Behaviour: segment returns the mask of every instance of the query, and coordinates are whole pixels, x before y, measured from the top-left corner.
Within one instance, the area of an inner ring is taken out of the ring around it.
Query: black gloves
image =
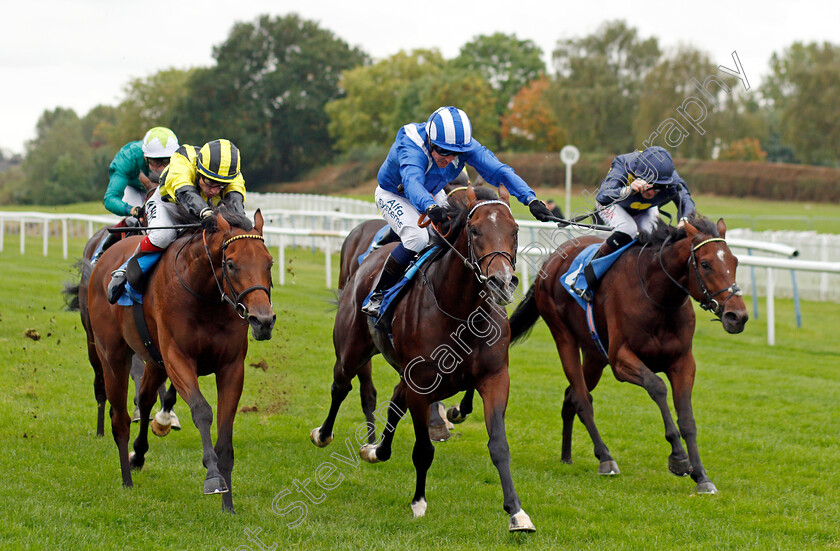
[[[426,215],[435,225],[439,225],[447,220],[448,220],[448,216],[444,208],[443,208],[438,205],[433,205],[425,210]]]
[[[535,199],[530,202],[528,206],[531,213],[537,220],[544,222],[550,222],[555,221],[556,218],[552,212],[547,208],[543,202],[537,199]]]
[[[201,196],[199,192],[194,186],[188,185],[184,185],[176,190],[176,198],[179,204],[183,206],[190,214],[202,220],[208,217],[213,212],[208,204]]]
[[[244,205],[243,203],[244,199],[242,194],[236,191],[232,191],[227,193],[220,203],[225,205],[233,212],[240,215],[245,215]]]
[[[143,212],[142,207],[140,206],[134,206],[130,208],[129,216],[136,218],[140,218]]]

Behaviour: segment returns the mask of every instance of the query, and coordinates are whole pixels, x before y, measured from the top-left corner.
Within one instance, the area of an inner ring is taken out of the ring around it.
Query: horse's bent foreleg
[[[669,458],[669,470],[680,477],[690,474],[691,468],[688,458],[680,438],[680,432],[673,420],[667,401],[667,387],[660,377],[653,373],[628,347],[622,347],[616,355],[616,363],[613,367],[617,380],[624,382],[630,382],[644,388],[659,408],[665,427],[665,436],[672,449]]]
[[[503,509],[510,514],[509,531],[534,531],[535,529],[528,516],[522,509],[518,495],[515,490],[510,470],[510,452],[506,437],[504,417],[508,399],[509,385],[509,372],[505,369],[479,381],[477,389],[484,403],[485,422],[489,437],[488,447],[492,461],[499,474],[503,492]]]
[[[223,494],[222,498],[224,510],[234,513],[232,501],[232,471],[234,463],[234,453],[232,441],[232,430],[236,412],[242,392],[244,376],[244,364],[239,362],[218,371],[216,376],[218,397],[217,414],[217,438],[215,451],[218,458],[220,471],[227,485],[229,491]]]
[[[473,410],[473,403],[475,388],[469,388],[465,393],[459,405],[451,407],[447,410],[447,418],[450,422],[455,424],[462,423]]]
[[[687,448],[690,465],[690,475],[697,484],[696,489],[697,493],[705,493],[712,494],[717,493],[717,489],[708,476],[701,461],[696,437],[697,433],[693,412],[691,396],[694,382],[695,366],[693,358],[690,354],[684,362],[677,362],[675,368],[667,372],[672,387],[674,404],[677,415],[679,428]]]
[[[382,438],[380,444],[367,444],[360,449],[360,455],[366,462],[373,463],[389,460],[391,456],[393,439],[397,425],[407,410],[406,401],[406,391],[407,387],[403,380],[396,386],[391,399],[387,404],[387,416],[385,426],[382,431]]]
[[[326,418],[322,425],[312,430],[310,434],[310,439],[316,446],[321,447],[327,446],[333,439],[333,430],[338,411],[342,403],[352,388],[352,385],[349,378],[345,376],[338,359],[334,367],[334,380],[331,386],[330,393],[331,398],[330,407]]]

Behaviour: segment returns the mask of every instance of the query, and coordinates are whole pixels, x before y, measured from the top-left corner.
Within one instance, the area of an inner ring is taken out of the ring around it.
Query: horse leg
[[[138,355],[133,355],[131,363],[130,376],[134,383],[135,390],[134,401],[135,408],[132,417],[132,422],[136,422],[140,420],[139,415],[139,407],[140,393],[142,385],[142,379],[145,368],[145,363]]]
[[[382,438],[380,444],[367,444],[360,449],[360,456],[366,461],[370,463],[375,463],[389,460],[392,452],[392,444],[397,424],[405,414],[406,410],[406,385],[402,380],[395,388],[391,399],[388,403],[387,420],[386,424],[382,431]]]
[[[415,517],[421,517],[425,515],[427,504],[425,496],[425,489],[427,473],[434,457],[434,447],[430,440],[428,428],[430,411],[428,402],[421,395],[413,394],[408,404],[412,419],[415,433],[415,443],[413,449],[412,458],[416,473],[416,483],[415,492],[410,506]]]
[[[346,377],[338,359],[337,358],[334,368],[334,380],[331,386],[331,402],[327,417],[321,426],[317,427],[311,431],[310,436],[312,443],[319,447],[324,447],[331,443],[334,437],[333,430],[338,411],[342,403],[352,388],[350,378]]]
[[[683,447],[680,438],[680,432],[673,420],[667,401],[668,390],[664,382],[643,363],[627,346],[620,348],[616,356],[616,363],[614,371],[618,380],[624,382],[630,382],[644,388],[659,408],[665,427],[665,436],[672,448],[669,457],[669,470],[676,475],[685,476],[691,473],[691,465],[688,460],[688,456]]]
[[[161,409],[156,416],[159,423],[164,423],[168,415],[169,424],[172,430],[181,430],[181,426],[178,418],[173,409],[177,399],[177,391],[172,383],[167,390],[164,381],[158,389],[158,393],[161,403]]]
[[[572,411],[576,412],[581,421],[585,426],[593,443],[593,453],[599,461],[599,467],[598,474],[603,475],[615,475],[620,474],[617,464],[601,437],[594,420],[594,410],[585,372],[581,364],[579,349],[572,336],[565,327],[551,322],[549,327],[553,335],[564,372],[570,384],[570,390],[567,391],[561,415],[564,423],[563,436],[563,443],[561,447],[561,460],[571,463],[571,438],[573,419]],[[592,368],[587,364],[587,372]]]
[[[128,445],[131,419],[126,408],[130,352],[124,342],[107,353],[98,346],[97,349],[103,370],[103,376],[106,395],[111,406],[110,413],[113,437],[118,448],[123,485],[129,488],[133,487],[129,461]]]
[[[462,423],[473,410],[474,388],[469,388],[465,393],[459,405],[451,407],[447,410],[446,416],[449,421],[454,424]]]
[[[229,490],[222,495],[223,510],[235,513],[232,501],[232,484],[231,479],[234,462],[234,453],[232,441],[232,430],[236,412],[242,392],[244,376],[244,369],[238,369],[235,364],[226,369],[219,370],[216,375],[218,399],[217,412],[217,437],[215,450],[219,463],[219,468]]]
[[[139,391],[140,396],[138,405],[140,412],[140,428],[139,433],[135,440],[133,445],[134,453],[129,455],[129,461],[132,468],[137,470],[142,469],[145,461],[145,453],[149,450],[148,439],[148,430],[150,422],[149,418],[151,410],[157,398],[156,389],[160,382],[166,378],[165,371],[156,365],[152,365],[146,368]]]
[[[519,498],[515,490],[510,471],[510,453],[506,435],[504,417],[508,399],[509,389],[509,374],[506,368],[491,376],[487,377],[478,382],[477,389],[484,403],[485,422],[489,437],[488,447],[492,461],[499,474],[503,492],[503,508],[510,516],[509,531],[534,531],[535,527],[528,516],[521,507]]]
[[[104,423],[105,403],[107,399],[102,365],[98,356],[93,342],[89,339],[88,344],[88,353],[90,362],[94,372],[94,392],[97,405],[97,414],[96,437],[104,437]]]
[[[430,439],[434,441],[445,441],[449,439],[451,435],[448,427],[446,423],[446,412],[444,403],[441,401],[435,401],[430,406],[428,431]]]
[[[359,380],[361,404],[362,410],[369,428],[367,439],[369,444],[374,444],[376,440],[375,421],[374,412],[376,408],[376,403],[377,393],[372,380],[372,363],[369,359],[365,365],[361,368],[357,376]]]
[[[697,483],[696,490],[697,494],[717,494],[717,488],[707,475],[700,458],[696,437],[696,426],[694,418],[691,398],[695,371],[695,365],[693,356],[689,354],[687,358],[679,360],[675,365],[676,369],[666,371],[672,386],[674,404],[677,415],[679,428],[688,450],[688,455],[690,463],[689,470],[692,479]]]

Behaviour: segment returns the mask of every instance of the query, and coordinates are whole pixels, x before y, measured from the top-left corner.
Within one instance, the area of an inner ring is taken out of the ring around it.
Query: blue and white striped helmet
[[[461,152],[469,150],[471,146],[471,123],[465,112],[453,106],[439,107],[428,119],[425,129],[431,143],[445,150]]]

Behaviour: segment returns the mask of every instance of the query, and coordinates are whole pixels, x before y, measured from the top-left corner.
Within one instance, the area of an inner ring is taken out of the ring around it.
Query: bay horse
[[[424,516],[426,509],[425,482],[435,452],[427,430],[430,404],[474,387],[483,399],[490,454],[501,479],[504,509],[510,516],[509,530],[533,531],[533,525],[521,506],[510,472],[510,453],[505,432],[504,417],[509,391],[508,355],[509,329],[505,310],[496,304],[509,304],[516,288],[515,264],[518,226],[510,212],[508,192],[502,188],[500,199],[489,188],[467,190],[467,208],[449,205],[450,230],[448,239],[437,237],[432,241],[446,250],[439,259],[422,267],[410,287],[394,309],[390,337],[377,329],[361,309],[393,245],[383,247],[373,252],[348,281],[339,300],[333,335],[336,358],[334,366],[330,408],[326,420],[309,435],[314,444],[325,445],[332,439],[337,412],[351,387],[351,381],[374,354],[381,353],[401,377],[389,404],[386,426],[379,444],[364,444],[359,453],[368,463],[390,459],[395,428],[407,407],[413,420],[415,442],[412,457],[416,472],[416,486],[411,505],[414,516]]]
[[[167,375],[190,408],[193,421],[201,436],[204,466],[207,470],[204,494],[222,493],[223,509],[232,512],[231,477],[233,462],[232,428],[243,386],[245,357],[248,346],[248,325],[257,341],[270,339],[275,320],[270,295],[272,258],[263,241],[263,217],[257,209],[253,224],[245,217],[226,210],[224,206],[203,223],[206,229],[181,236],[168,247],[149,278],[141,305],[151,340],[163,359],[163,366],[154,360],[138,333],[130,307],[109,304],[105,293],[111,272],[131,256],[141,238],[132,237],[115,244],[97,263],[91,275],[88,300],[95,346],[103,368],[106,393],[111,409],[112,432],[118,448],[123,485],[132,488],[131,469],[142,469],[148,449],[149,412],[156,398],[156,391]],[[133,351],[146,362],[140,397],[140,430],[130,456],[128,450],[130,418],[126,410],[126,392],[130,356]],[[198,376],[216,374],[217,400],[217,441],[214,449],[211,438],[213,411],[199,389]]]
[[[586,247],[601,240],[589,237],[564,243],[545,262],[534,283],[510,318],[512,338],[518,341],[526,336],[539,317],[543,318],[551,331],[569,384],[562,407],[563,432],[561,460],[571,464],[571,440],[574,417],[576,413],[589,432],[601,475],[620,474],[618,466],[601,438],[594,421],[591,392],[600,380],[604,367],[609,363],[617,380],[642,386],[658,406],[665,425],[665,436],[671,447],[668,470],[678,476],[690,475],[696,483],[696,493],[716,493],[717,489],[708,476],[699,456],[691,398],[695,372],[692,344],[695,326],[695,314],[689,296],[715,315],[729,334],[742,332],[749,316],[735,280],[737,261],[724,240],[726,228],[722,218],[715,225],[706,218],[691,217],[682,230],[660,223],[649,233],[644,233],[619,257],[602,278],[592,304],[595,326],[609,358],[599,351],[588,328],[585,312],[562,286],[560,280],[576,256]],[[667,401],[667,387],[655,373],[665,373],[671,385],[678,422],[675,426]],[[682,447],[681,436],[689,452]]]
[[[367,251],[376,235],[387,223],[382,219],[374,219],[361,222],[352,229],[342,244],[340,255],[338,286],[339,296],[351,276],[355,273],[359,266],[358,258]],[[359,383],[362,410],[369,428],[368,442],[372,444],[376,442],[374,412],[376,405],[377,392],[372,379],[372,365],[370,359],[358,371],[357,376]],[[431,405],[429,430],[431,439],[439,442],[449,438],[449,431],[439,413],[438,403],[443,407],[443,402],[437,402]],[[474,389],[468,389],[460,404],[449,408],[446,412],[446,419],[452,423],[461,423],[472,410]],[[444,186],[449,203],[466,207],[466,195],[467,185],[462,185],[460,180]],[[398,239],[397,235],[392,237]]]
[[[102,367],[96,351],[90,325],[90,317],[88,307],[88,283],[93,267],[91,263],[94,255],[102,242],[109,236],[108,227],[103,227],[94,233],[84,246],[82,259],[76,264],[80,274],[79,282],[65,284],[64,292],[68,301],[68,309],[79,311],[82,324],[86,334],[86,345],[89,361],[94,373],[94,393],[97,404],[96,436],[104,436],[104,417],[106,397]],[[160,389],[161,410],[152,423],[152,430],[156,435],[165,436],[171,427],[171,412],[176,402],[177,396],[174,386],[170,384],[169,389],[164,392],[164,384]],[[139,393],[144,365],[143,361],[136,355],[132,357],[131,376],[136,386],[135,402],[139,402]],[[126,227],[124,219],[112,227]],[[129,233],[121,233],[119,237],[124,238]],[[143,225],[145,220],[140,220]]]

